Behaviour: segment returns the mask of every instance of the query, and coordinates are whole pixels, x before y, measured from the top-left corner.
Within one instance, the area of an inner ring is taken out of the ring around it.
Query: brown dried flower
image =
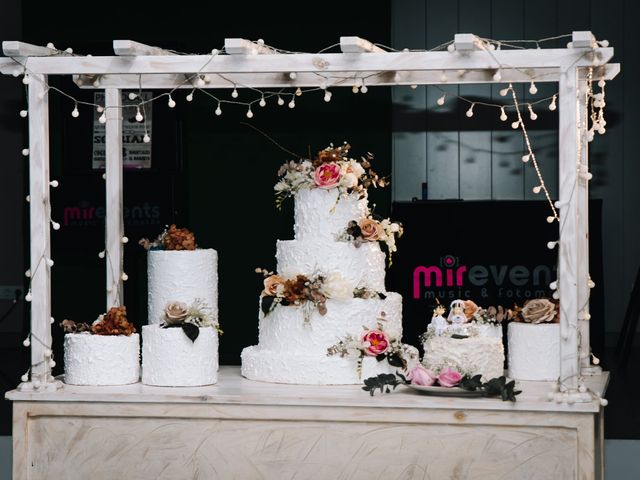
[[[65,333],[79,333],[87,331],[90,331],[91,327],[86,323],[82,322],[77,324],[74,320],[66,319],[59,324],[63,329]]]
[[[130,335],[136,331],[134,325],[129,322],[126,315],[126,306],[121,306],[119,307],[113,307],[97,321],[92,325],[91,330],[93,334],[102,335]]]
[[[177,228],[175,224],[172,224],[163,237],[163,243],[165,250],[195,250],[197,246],[194,235],[192,232],[185,228]]]

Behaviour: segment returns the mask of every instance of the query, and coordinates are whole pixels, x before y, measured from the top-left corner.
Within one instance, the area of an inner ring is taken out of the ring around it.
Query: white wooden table
[[[603,479],[603,412],[598,402],[564,405],[545,400],[551,384],[539,382],[521,382],[523,392],[515,403],[483,398],[458,398],[426,396],[403,386],[393,393],[371,397],[357,386],[301,386],[268,384],[242,379],[238,367],[221,367],[219,384],[209,387],[187,388],[150,387],[139,384],[120,387],[64,387],[57,391],[40,393],[12,391],[5,396],[13,402],[13,479],[173,479],[437,479]],[[588,379],[594,392],[604,393],[608,379],[607,373]]]

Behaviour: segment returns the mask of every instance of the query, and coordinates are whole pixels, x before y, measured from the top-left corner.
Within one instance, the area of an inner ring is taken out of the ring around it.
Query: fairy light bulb
[[[535,95],[538,91],[538,89],[534,82],[535,81],[531,81],[529,89],[529,93],[533,95]]]
[[[188,102],[192,102],[194,97],[192,92],[190,92],[190,93],[186,95],[186,101]]]
[[[123,281],[127,281],[129,277],[128,276],[127,274],[123,272],[121,275],[121,280]]]
[[[106,123],[106,114],[103,112],[101,116],[99,118],[99,123],[104,124]]]
[[[552,215],[551,215],[547,217],[546,221],[551,224],[552,223],[555,221],[556,217]]]
[[[100,81],[100,77],[97,77],[92,83],[93,86],[95,87],[99,87],[101,83]]]
[[[466,112],[466,116],[470,118],[471,116],[472,118],[474,114],[473,109],[475,105],[475,103],[472,103],[468,110]]]
[[[359,88],[358,85],[354,84],[352,87],[352,91],[353,93],[357,93],[359,92]]]
[[[32,298],[32,293],[30,288],[25,296],[25,301],[27,302],[31,302]]]
[[[327,86],[327,82],[326,79],[323,78],[320,82],[319,84],[319,88],[323,90],[326,90]]]
[[[31,270],[29,269],[28,268],[25,272],[25,277],[30,278],[31,276]]]
[[[557,290],[553,292],[552,297],[554,299],[558,300],[560,296],[558,291]],[[565,339],[566,341],[566,338],[562,338]]]
[[[50,324],[54,324],[55,323],[55,319],[54,317],[50,317]]]
[[[444,94],[438,98],[436,102],[437,104],[437,105],[441,106],[444,105],[446,97],[446,93],[442,93]]]
[[[56,366],[56,362],[52,359],[48,362],[50,368],[54,368]]]
[[[606,83],[604,79],[600,79],[598,82],[598,87],[603,88],[604,88]]]
[[[552,290],[557,290],[558,285],[557,281],[554,281],[549,284],[549,288]]]
[[[28,382],[29,378],[28,373],[26,373],[21,376],[21,381],[24,382]]]
[[[51,223],[53,230],[60,230],[60,226],[61,227],[59,223],[52,220]]]
[[[219,54],[219,50],[215,48],[211,50],[211,55],[214,56],[218,55]]]
[[[589,279],[587,283],[588,287],[591,289],[595,287],[595,282],[593,280]]]
[[[597,357],[592,353],[591,352],[592,362],[595,365],[599,365],[600,361],[598,357]]]
[[[25,157],[29,155],[29,149],[27,148],[23,148],[21,152],[24,157],[25,155]]]
[[[556,101],[557,95],[553,95],[552,100],[548,108],[549,108],[550,111],[555,111],[557,107]]]
[[[517,130],[520,125],[520,121],[519,120],[515,120],[517,121],[512,122],[511,127],[515,130],[516,128]]]
[[[363,84],[360,88],[360,93],[362,93],[364,94],[368,92],[368,88],[363,82]],[[413,86],[412,87],[413,89]]]
[[[505,96],[508,94],[511,87],[509,86],[504,88],[499,91],[499,95],[504,97]]]
[[[98,253],[98,257],[101,259],[104,259],[105,257],[105,251],[103,250]]]
[[[447,46],[447,51],[451,53],[454,53],[455,51],[455,45],[452,43]]]
[[[143,142],[145,143],[149,143],[151,139],[150,138],[149,134],[147,133],[145,133],[143,137]]]
[[[46,261],[48,267],[52,267],[54,266],[54,262],[53,259],[49,258]]]
[[[277,97],[277,103],[279,106],[283,106],[285,102],[283,98],[279,95]]]
[[[249,105],[246,115],[247,118],[253,118],[254,115],[252,111],[250,106]]]
[[[168,107],[170,108],[174,108],[176,105],[176,103],[174,99],[173,99],[170,94],[168,97]]]
[[[528,107],[529,112],[531,121],[535,121],[538,117],[538,115],[534,112],[531,104],[529,104]]]
[[[329,102],[331,101],[332,93],[330,91],[326,90],[324,96],[324,100],[325,102]]]
[[[293,97],[289,103],[288,102],[288,107],[292,109],[295,108],[295,101]]]
[[[537,185],[532,188],[533,193],[535,194],[539,194],[541,192],[542,188],[542,186],[541,185]]]
[[[555,248],[558,242],[556,241],[550,241],[548,242],[547,243],[547,248],[551,250]]]
[[[447,78],[446,72],[443,72],[440,78],[441,82],[446,83],[448,80],[448,76]]]
[[[50,186],[54,188],[57,188],[59,186],[59,182],[57,180],[53,180],[49,182]]]
[[[231,94],[231,97],[235,99],[236,97],[237,99],[239,95],[236,87],[234,85],[234,88]]]
[[[96,111],[99,113],[105,112],[104,111],[104,107],[103,107],[99,105],[96,107]]]
[[[129,100],[134,100],[136,99],[138,95],[136,93],[132,92],[131,91],[128,95]]]
[[[297,76],[296,72],[290,72],[289,74],[289,78],[292,80],[294,80],[298,77]]]
[[[298,87],[295,91],[295,95],[299,97],[302,95],[302,91],[300,87]]]
[[[502,78],[502,76],[500,70],[498,69],[494,74],[492,78],[493,78],[494,81],[499,82]]]
[[[220,116],[222,113],[221,107],[221,103],[219,101],[216,109],[215,112],[214,112],[216,116]]]
[[[196,86],[201,88],[205,86],[206,83],[203,77],[201,76],[199,76],[196,81]]]
[[[25,74],[23,77],[22,82],[23,84],[28,85],[30,83],[30,79],[29,75]]]
[[[28,116],[28,111],[26,110],[21,110],[19,113],[20,117],[25,118]]]
[[[17,69],[12,72],[12,76],[16,78],[20,76],[23,72],[22,70],[18,69]]]
[[[27,195],[25,198],[25,199],[27,203],[30,203],[30,195]]]
[[[137,107],[137,111],[135,116],[135,120],[138,122],[142,122],[143,120],[144,119],[139,107]]]
[[[504,107],[500,107],[500,120],[502,121],[506,121],[508,118],[506,113]]]
[[[30,338],[28,337],[24,339],[22,343],[24,347],[29,347],[31,344]]]
[[[259,102],[259,106],[261,107],[265,107],[266,105],[266,101],[264,97],[265,96],[262,96]]]
[[[414,90],[417,89],[417,84],[412,84],[411,83],[410,88]]]
[[[402,78],[402,76],[400,72],[396,72],[394,75],[394,81],[396,84],[401,82]]]
[[[124,236],[121,239],[121,243],[123,244],[127,244],[129,241],[128,237]]]

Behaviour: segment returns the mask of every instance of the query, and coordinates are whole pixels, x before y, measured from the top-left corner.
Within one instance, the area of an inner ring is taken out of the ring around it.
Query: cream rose
[[[540,298],[538,299],[532,299],[527,301],[524,305],[521,311],[521,315],[524,321],[528,323],[532,323],[536,324],[546,322],[553,322],[556,317],[556,304],[545,298]]]
[[[381,227],[380,223],[372,219],[366,218],[360,221],[359,225],[363,239],[370,241],[375,241],[379,240],[384,234],[383,228]]]
[[[187,305],[183,302],[172,302],[167,304],[164,310],[165,316],[165,321],[167,325],[177,324],[183,322],[187,317],[188,313],[188,309]]]
[[[332,273],[325,279],[322,291],[328,298],[337,299],[346,299],[353,298],[353,287],[345,280],[343,276],[338,273]]]
[[[471,300],[465,300],[464,303],[464,313],[467,319],[468,320],[472,320],[474,316],[480,309],[477,304]]]
[[[277,275],[272,275],[265,278],[264,281],[264,295],[269,296],[278,296],[278,294],[283,292],[284,288],[284,284],[285,280],[281,277]]]

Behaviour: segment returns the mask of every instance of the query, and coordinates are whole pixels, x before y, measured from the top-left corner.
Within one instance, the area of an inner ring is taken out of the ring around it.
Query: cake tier
[[[135,383],[139,380],[140,370],[140,340],[138,334],[114,336],[93,335],[87,332],[83,333],[66,334],[64,338],[64,355],[65,371],[64,382],[71,385],[90,385],[97,386],[120,385]]]
[[[201,327],[198,338],[193,342],[188,338],[181,328],[162,328],[158,325],[144,325],[142,329],[143,344],[142,355],[143,359],[142,374],[142,383],[149,385],[162,386],[196,386],[213,384],[217,382],[218,361],[218,334],[214,327]]]
[[[364,287],[377,292],[385,292],[385,255],[381,250],[377,242],[369,242],[357,247],[351,243],[345,242],[330,242],[314,240],[289,240],[287,241],[278,241],[276,256],[278,273],[285,278],[291,278],[299,274],[309,275],[316,273],[327,275],[338,273],[352,288]]]
[[[559,378],[560,354],[560,325],[556,323],[552,324],[533,324],[518,322],[511,322],[508,327],[508,365],[509,377],[520,380],[555,381]]]
[[[199,249],[191,251],[174,251],[154,250],[148,251],[148,324],[158,324],[163,321],[164,309],[169,302],[180,301],[190,305],[196,298],[204,301],[210,309],[214,319],[218,319],[218,293],[217,252],[212,249]]]
[[[316,239],[324,242],[334,241],[336,236],[344,231],[351,220],[359,220],[365,217],[367,213],[367,199],[360,199],[356,193],[348,196],[341,196],[338,202],[339,189],[326,190],[318,188],[313,189],[301,189],[295,196],[294,221],[295,219],[294,231],[296,240]]]
[[[304,309],[310,306],[277,306],[266,317],[260,311],[259,336],[259,345],[260,349],[289,354],[314,354],[321,357],[327,354],[327,349],[349,334],[356,336],[364,332],[363,326],[372,329],[376,329],[381,312],[385,312],[386,321],[382,322],[384,330],[392,337],[400,337],[402,333],[402,297],[397,293],[389,292],[386,299],[372,299],[326,300],[327,315],[320,315],[316,308],[311,306],[309,322],[305,323],[304,316]]]
[[[244,349],[241,356],[242,363],[241,372],[244,377],[254,380],[277,383],[329,385],[348,384],[361,384],[364,379],[383,373],[394,373],[398,368],[390,366],[386,361],[378,362],[374,357],[364,357],[361,377],[357,371],[357,357],[349,357],[329,356],[325,354],[267,350],[263,349],[259,346],[252,346]]]
[[[472,375],[481,374],[485,381],[504,375],[504,351],[501,339],[484,336],[478,336],[460,339],[443,336],[431,338],[424,343],[424,351],[423,363],[427,368],[437,371],[445,367],[453,367],[463,374]]]

